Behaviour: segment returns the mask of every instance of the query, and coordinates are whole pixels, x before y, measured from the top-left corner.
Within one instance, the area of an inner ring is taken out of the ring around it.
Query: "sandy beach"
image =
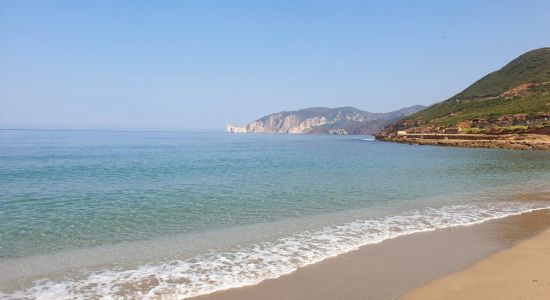
[[[497,253],[475,264],[466,270],[448,275],[406,294],[403,298],[408,300],[423,299],[515,299],[550,299],[550,230],[546,230],[532,239],[526,240],[511,248]]]
[[[376,244],[363,247],[358,250],[302,268],[291,274],[274,279],[264,281],[257,285],[233,289],[193,298],[209,300],[220,299],[397,299],[412,290],[430,283],[425,287],[407,294],[408,299],[441,299],[453,295],[454,299],[483,298],[496,289],[506,293],[506,289],[514,289],[517,294],[507,294],[513,297],[508,299],[519,299],[517,295],[538,295],[548,291],[549,274],[542,274],[541,261],[550,261],[549,240],[550,213],[548,209],[490,221],[478,225],[464,226],[403,236]],[[511,274],[517,271],[517,258],[529,257],[529,259],[521,273]],[[509,276],[490,281],[480,279],[487,278],[496,278],[492,274],[500,274],[507,270]],[[509,284],[517,278],[526,278],[525,282],[516,287]],[[460,278],[455,284],[450,285],[456,278]],[[482,287],[477,290],[477,281]],[[504,252],[498,252],[510,248]]]

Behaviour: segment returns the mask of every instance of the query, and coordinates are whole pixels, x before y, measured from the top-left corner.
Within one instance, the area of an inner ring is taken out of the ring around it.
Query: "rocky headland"
[[[318,134],[338,134],[342,135],[353,134],[374,134],[390,123],[419,111],[426,107],[418,105],[386,113],[374,113],[360,110],[352,107],[330,108],[323,107],[309,108],[296,111],[286,111],[270,114],[259,119],[242,126],[236,126],[229,123],[226,127],[226,131],[232,133],[295,133]]]

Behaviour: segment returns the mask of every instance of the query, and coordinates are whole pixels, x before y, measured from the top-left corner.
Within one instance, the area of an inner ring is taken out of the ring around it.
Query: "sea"
[[[292,272],[299,268],[361,247],[403,235],[473,224],[550,207],[550,152],[495,149],[475,149],[399,144],[375,141],[372,136],[359,136],[153,132],[0,130],[0,299],[182,299],[231,288],[254,284]]]

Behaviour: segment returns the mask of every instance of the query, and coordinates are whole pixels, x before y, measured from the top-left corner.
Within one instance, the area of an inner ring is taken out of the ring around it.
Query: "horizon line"
[[[50,129],[30,128],[0,128],[0,131],[73,131],[96,132],[178,132],[197,133],[220,132],[226,132],[224,131],[204,131],[206,130],[198,131],[175,130],[133,130],[101,129]]]

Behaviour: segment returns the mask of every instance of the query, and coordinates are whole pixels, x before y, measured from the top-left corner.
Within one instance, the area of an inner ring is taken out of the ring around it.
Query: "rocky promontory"
[[[242,126],[236,126],[229,123],[226,127],[226,131],[232,133],[298,133],[321,134],[374,134],[390,123],[414,113],[425,107],[418,105],[386,113],[375,113],[364,111],[351,107],[332,108],[320,107],[304,109],[296,111],[285,111],[268,115]]]

